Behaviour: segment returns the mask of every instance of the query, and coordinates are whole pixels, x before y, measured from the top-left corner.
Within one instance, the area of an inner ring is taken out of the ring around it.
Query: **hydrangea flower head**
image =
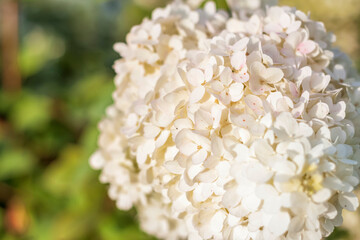
[[[213,2],[207,3],[203,9],[193,9],[181,1],[176,1],[166,7],[154,10],[151,18],[132,28],[125,43],[117,43],[114,48],[123,57],[114,64],[116,89],[113,94],[114,104],[108,108],[106,117],[100,124],[99,148],[90,161],[93,168],[101,170],[100,182],[109,183],[109,196],[116,201],[118,208],[125,210],[136,207],[142,230],[161,239],[234,239],[238,240],[317,239],[327,236],[342,223],[342,209],[355,211],[359,204],[353,190],[359,184],[360,134],[360,82],[346,55],[333,47],[334,36],[326,32],[324,25],[310,19],[308,15],[289,7],[246,8],[233,6],[231,16],[225,11],[217,10]]]

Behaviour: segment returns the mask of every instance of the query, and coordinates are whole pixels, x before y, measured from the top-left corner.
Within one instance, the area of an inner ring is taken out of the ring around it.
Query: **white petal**
[[[210,183],[215,181],[218,175],[216,170],[212,169],[208,169],[200,173],[195,177],[194,181],[196,181],[206,183]]]
[[[214,156],[220,157],[222,156],[224,152],[224,148],[222,140],[220,137],[215,136],[215,137],[212,138],[211,143],[211,149]]]
[[[148,125],[144,127],[144,137],[149,139],[153,139],[154,138],[160,133],[161,129],[159,127],[152,125]]]
[[[241,197],[245,197],[253,193],[254,189],[254,188],[256,185],[255,183],[247,182],[242,181],[242,179],[238,179],[238,178],[236,179],[238,184],[237,189],[237,194],[241,196]],[[234,171],[232,171],[233,177],[234,175]],[[233,169],[234,168],[230,169],[233,170]],[[239,172],[236,173],[239,174]],[[236,178],[236,175],[235,176]]]
[[[154,40],[156,40],[160,35],[162,30],[161,29],[161,24],[157,24],[153,26],[151,30],[151,35]]]
[[[263,113],[263,105],[262,100],[258,97],[254,95],[247,95],[245,98],[245,102],[248,107],[256,114],[258,115],[262,115]]]
[[[205,160],[204,164],[203,162],[204,167],[208,168],[212,168],[216,167],[216,166],[219,162],[220,159],[219,158],[212,155],[211,155]]]
[[[330,110],[331,114],[335,121],[340,121],[344,119],[346,115],[346,103],[343,101],[341,101],[339,102],[333,106],[334,107]]]
[[[191,139],[195,142],[200,146],[206,150],[209,151],[211,151],[211,143],[210,139],[201,135],[197,134],[193,134],[190,136],[190,140]]]
[[[200,183],[194,190],[193,193],[193,199],[197,202],[202,202],[207,200],[211,195],[213,193],[211,188],[211,184]]]
[[[328,75],[318,74],[316,74],[311,77],[310,86],[312,91],[315,92],[320,92],[324,90],[328,85],[331,79],[332,78]]]
[[[204,73],[205,72],[204,78],[205,76],[205,81],[208,82],[212,79],[214,74],[213,67],[214,66],[208,65],[205,69]]]
[[[238,41],[233,45],[232,50],[235,51],[239,51],[244,50],[249,42],[249,38],[242,38],[242,39]]]
[[[211,88],[216,92],[220,92],[224,90],[224,88],[223,84],[219,81],[212,81],[211,84]]]
[[[218,165],[217,165],[215,169],[216,169],[218,174],[220,178],[227,179],[230,173],[231,164],[227,161],[220,161]]]
[[[347,182],[351,185],[353,186],[357,186],[359,184],[359,180],[358,177],[354,176],[346,176],[348,177],[344,177],[343,180]]]
[[[219,127],[221,123],[224,119],[224,111],[225,107],[218,104],[213,106],[212,105],[211,112],[213,128],[215,129]]]
[[[245,209],[241,204],[237,206],[237,207],[229,209],[230,214],[231,214],[237,217],[241,218],[249,214],[249,210]]]
[[[198,145],[192,142],[188,142],[183,144],[179,147],[180,152],[187,156],[189,156],[196,152],[198,149]]]
[[[273,196],[275,197],[269,196],[265,199],[264,200],[263,211],[270,214],[274,214],[279,212],[282,206],[281,203],[280,197],[278,196]]]
[[[180,212],[184,211],[186,208],[186,207],[190,205],[190,202],[187,200],[186,195],[187,194],[182,194],[181,196],[176,199],[176,200],[172,202],[172,207],[173,211]]]
[[[253,194],[244,198],[242,201],[243,206],[248,209],[248,210],[252,212],[256,211],[259,207],[261,203],[261,200],[254,195]]]
[[[250,140],[251,138],[251,134],[247,129],[241,128],[235,128],[234,131],[234,136],[240,140],[243,144],[247,144]]]
[[[352,154],[353,156],[353,148],[349,145],[343,144],[340,144],[336,145],[336,147],[337,152],[336,155],[340,158],[347,158],[351,156]]]
[[[202,109],[199,109],[195,114],[195,129],[201,129],[208,130],[212,125],[212,116],[209,112]]]
[[[254,124],[255,120],[250,114],[241,114],[239,115],[235,114],[231,114],[230,117],[231,121],[236,125],[240,127],[248,128]]]
[[[264,125],[265,127],[270,128],[272,125],[273,121],[271,113],[267,113],[260,121],[260,123]]]
[[[208,153],[205,149],[201,149],[198,151],[193,155],[192,156],[192,162],[195,164],[199,164],[203,162],[204,162],[207,157]]]
[[[264,140],[258,140],[251,146],[253,146],[256,157],[265,164],[267,164],[270,162],[272,162],[273,157],[274,159],[274,153],[275,155],[273,148]]]
[[[235,102],[239,101],[242,97],[244,93],[243,88],[244,90],[244,88],[243,84],[239,83],[235,83],[231,85],[229,89],[229,93],[231,97],[231,101],[234,102]]]
[[[276,130],[282,130],[280,131],[276,131],[277,135],[281,135],[285,134],[281,131],[283,131],[289,136],[293,136],[297,131],[298,126],[297,122],[292,116],[289,112],[283,112],[277,117],[275,121],[274,126]]]
[[[339,64],[336,64],[334,67],[334,75],[336,76],[337,80],[342,79],[340,80],[345,80],[346,78],[346,72],[344,66]]]
[[[324,216],[329,219],[334,219],[338,214],[338,212],[335,206],[330,203],[326,204],[328,205],[328,210],[326,212],[325,214],[324,212]]]
[[[123,194],[120,194],[120,195],[117,200],[116,203],[116,205],[119,209],[127,211],[128,210],[130,210],[133,205],[133,203],[131,197],[131,196]]]
[[[232,55],[230,61],[231,59],[231,65],[232,65],[234,69],[239,70],[246,64],[246,57],[245,52],[237,52]]]
[[[248,179],[251,181],[258,183],[264,183],[266,182],[272,177],[273,173],[263,165],[259,163],[255,162],[251,162],[249,163],[246,169],[246,174]]]
[[[189,99],[189,103],[192,104],[199,102],[203,97],[205,93],[205,88],[203,86],[199,86],[195,88],[191,93]]]
[[[170,172],[175,174],[179,174],[183,173],[184,169],[180,167],[179,163],[176,161],[168,161],[164,163],[164,167]]]
[[[262,77],[265,82],[271,84],[277,83],[277,82],[281,81],[284,76],[284,74],[282,70],[278,68],[268,68],[263,74],[262,72]]]
[[[339,202],[342,207],[350,211],[356,211],[359,205],[359,202],[357,196],[353,193],[343,193],[339,194]]]
[[[303,41],[304,37],[304,33],[302,32],[294,32],[290,34],[289,34],[285,41],[285,43],[284,45],[289,47],[295,50],[298,45]]]
[[[295,83],[291,82],[289,82],[289,89],[293,97],[298,98],[299,96],[299,90]]]
[[[231,208],[235,206],[241,201],[241,197],[237,194],[235,190],[231,190],[233,191],[227,191],[223,196],[222,200],[222,204],[227,208]]]
[[[162,147],[168,139],[170,135],[170,131],[168,130],[163,130],[157,138],[155,142],[156,148]]]
[[[223,71],[220,76],[220,80],[223,85],[228,86],[229,86],[232,81],[232,70],[230,68],[226,67]]]
[[[138,164],[140,165],[144,163],[147,159],[149,154],[151,154],[155,149],[155,142],[150,140],[148,140],[143,144],[138,147],[137,152],[136,159]]]
[[[335,177],[326,177],[324,180],[323,185],[328,188],[335,190],[343,191],[345,192],[349,192],[353,190],[353,187],[348,183],[344,182],[340,179],[334,176]]]
[[[261,76],[264,72],[265,74],[266,68],[262,63],[258,62],[254,62],[251,66],[250,69],[251,75],[254,74],[258,76]]]
[[[210,225],[211,229],[211,231],[215,233],[219,233],[223,228],[224,221],[226,217],[225,213],[218,211],[211,219]]]
[[[93,169],[99,170],[99,169],[103,168],[104,164],[105,164],[105,160],[100,152],[101,151],[99,151],[95,152],[91,157],[90,160],[90,164]]]
[[[315,202],[320,203],[326,202],[332,195],[332,194],[331,190],[327,189],[328,188],[324,188],[320,190],[313,195],[312,198]]]
[[[266,199],[272,197],[276,197],[278,194],[275,188],[269,184],[262,184],[257,186],[255,192],[257,197],[259,197],[261,199]]]
[[[285,233],[288,229],[290,222],[290,217],[288,213],[286,212],[280,212],[272,217],[269,223],[268,228],[275,236],[280,236]]]
[[[264,220],[263,212],[261,211],[257,212],[254,212],[250,214],[248,218],[249,220],[249,226],[248,224],[249,231],[254,232],[255,232],[260,229],[259,228],[263,226],[263,218]]]
[[[203,71],[199,70],[201,69],[192,68],[194,69],[190,69],[188,73],[187,71],[187,78],[189,83],[194,86],[199,86],[203,83],[205,79]]]
[[[321,239],[322,237],[320,232],[318,231],[305,231],[304,234],[304,239]]]
[[[289,232],[290,234],[294,234],[299,232],[303,230],[305,221],[304,217],[300,216],[294,216],[296,217],[292,218],[289,226]]]
[[[187,170],[186,168],[186,173],[188,177],[192,180],[202,171],[204,170],[204,167],[203,166],[199,164],[200,165],[191,165]]]
[[[308,54],[312,52],[316,49],[316,43],[314,41],[308,40],[306,41],[305,41],[301,43],[297,46],[297,51],[301,52],[303,54]]]
[[[315,118],[324,119],[329,113],[329,107],[326,103],[320,102],[319,102],[310,109],[309,114],[311,117]]]
[[[236,153],[235,157],[235,161],[242,162],[243,160],[243,162],[247,161],[250,155],[250,151],[248,147],[246,145],[240,144],[236,144],[234,148],[232,150]]]
[[[176,119],[178,120],[174,121],[174,127],[178,129],[179,130],[181,130],[185,128],[187,129],[191,129],[193,128],[193,124],[191,120],[187,118],[182,118],[180,119]]]
[[[237,227],[233,228],[232,232],[231,239],[232,240],[248,239],[249,233],[248,229],[246,227],[242,226],[235,226]]]

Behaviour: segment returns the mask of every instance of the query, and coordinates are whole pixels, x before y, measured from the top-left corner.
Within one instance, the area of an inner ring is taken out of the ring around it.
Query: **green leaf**
[[[77,179],[81,170],[82,160],[82,149],[78,146],[74,145],[70,145],[65,148],[61,153],[60,157],[56,161],[51,164],[46,171],[43,176],[43,182],[47,190],[56,195],[60,195],[71,192],[79,183]]]
[[[330,240],[351,240],[350,235],[348,231],[342,228],[335,228],[334,232],[327,238],[325,239]]]
[[[24,93],[16,102],[10,112],[10,119],[15,128],[20,131],[36,131],[45,128],[51,118],[51,100],[44,96],[34,94]]]
[[[47,32],[42,28],[38,27],[24,36],[23,43],[21,48],[19,60],[21,68],[22,75],[25,77],[32,75],[39,71],[51,60],[60,58],[65,52],[66,47],[64,41],[60,38],[56,36],[51,32]],[[33,45],[36,44],[36,46]]]
[[[100,233],[101,239],[112,240],[126,240],[130,239],[135,240],[153,240],[156,239],[146,234],[140,230],[138,226],[132,225],[124,227],[125,226],[120,226],[110,219],[108,219],[100,223]]]
[[[9,179],[22,176],[31,173],[35,165],[35,159],[30,153],[23,149],[19,149],[15,148],[16,149],[7,149],[0,153],[0,179],[4,180],[5,179]]]

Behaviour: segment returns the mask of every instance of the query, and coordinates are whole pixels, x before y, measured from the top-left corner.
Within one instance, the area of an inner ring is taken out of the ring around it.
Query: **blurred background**
[[[154,239],[141,232],[137,224],[135,211],[123,212],[116,209],[114,203],[107,198],[106,186],[99,183],[98,178],[99,172],[91,170],[88,164],[88,158],[95,149],[98,135],[97,123],[104,115],[106,106],[111,104],[111,94],[114,88],[112,64],[119,56],[111,49],[115,42],[122,41],[132,25],[140,23],[143,17],[149,16],[153,8],[164,5],[166,0],[0,0],[0,74],[1,78],[0,97],[0,239],[68,240],[97,239],[112,240],[118,239],[131,240]],[[350,55],[360,70],[360,0],[281,0],[280,3],[295,6],[306,12],[311,11],[313,19],[324,21],[329,30],[335,32],[338,37],[337,45]],[[360,240],[360,213],[345,213],[345,222],[344,227],[337,229],[329,239]],[[225,7],[225,0],[217,0],[218,7]]]

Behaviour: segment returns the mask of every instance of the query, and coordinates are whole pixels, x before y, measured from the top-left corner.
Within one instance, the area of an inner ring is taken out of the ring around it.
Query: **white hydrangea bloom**
[[[359,204],[353,190],[359,184],[360,134],[360,83],[348,57],[332,47],[334,37],[327,33],[322,23],[313,21],[305,14],[292,8],[275,6],[256,10],[249,16],[249,11],[235,8],[232,18],[225,11],[217,11],[213,2],[207,3],[204,9],[192,10],[187,4],[177,1],[164,8],[155,10],[151,19],[145,19],[141,25],[133,27],[125,43],[116,43],[115,48],[123,57],[113,65],[117,75],[115,80],[114,105],[108,108],[107,116],[100,124],[99,150],[92,156],[90,162],[93,168],[102,170],[100,181],[110,184],[109,195],[121,210],[137,207],[142,230],[163,239],[290,239],[321,239],[342,223],[342,209],[355,211]]]

